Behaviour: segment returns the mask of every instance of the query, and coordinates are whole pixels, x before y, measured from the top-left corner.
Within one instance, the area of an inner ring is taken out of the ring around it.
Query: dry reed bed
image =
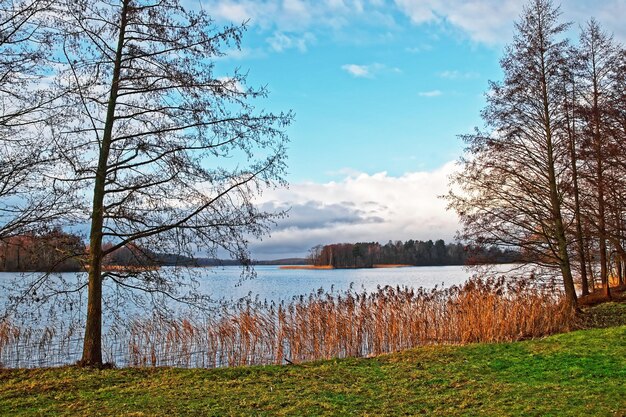
[[[541,336],[567,330],[573,321],[572,312],[564,304],[562,294],[554,285],[536,285],[527,281],[506,282],[504,278],[475,279],[459,287],[431,290],[385,287],[371,294],[349,292],[340,296],[317,294],[278,306],[253,303],[232,306],[219,315],[194,319],[185,318],[171,319],[156,317],[119,323],[110,329],[104,342],[106,357],[122,366],[153,366],[212,367],[297,362],[340,357],[362,357],[392,352],[427,344],[462,344],[474,342],[501,342]],[[55,352],[52,330],[28,333],[5,322],[0,324],[0,363],[15,367],[15,354],[22,354],[18,346],[36,346],[29,353],[38,355],[40,364],[49,352],[54,360],[71,356],[72,345],[69,341],[75,334],[65,333],[64,353]]]

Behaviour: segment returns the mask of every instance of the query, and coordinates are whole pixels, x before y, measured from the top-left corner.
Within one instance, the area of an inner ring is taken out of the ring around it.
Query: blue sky
[[[296,120],[288,130],[291,141],[289,152],[289,190],[267,191],[259,202],[269,209],[291,207],[291,216],[276,227],[271,238],[252,244],[253,256],[264,259],[303,255],[312,245],[342,241],[452,238],[458,226],[454,216],[437,196],[446,192],[446,176],[454,169],[453,162],[461,155],[463,146],[457,136],[480,124],[480,113],[489,81],[501,78],[498,61],[505,45],[513,36],[513,22],[522,11],[523,2],[507,0],[394,0],[286,0],[238,1],[206,0],[201,4],[220,23],[249,21],[249,29],[244,37],[241,50],[234,50],[216,67],[226,75],[236,67],[248,72],[250,85],[267,85],[271,97],[257,105],[273,111],[294,110]],[[626,38],[623,19],[626,14],[626,0],[608,0],[597,6],[591,1],[570,0],[562,2],[563,17],[581,24],[592,14],[621,40]]]
[[[311,22],[304,31],[282,30],[280,21],[269,25],[261,17],[250,16],[250,28],[243,40],[242,51],[222,64],[226,72],[233,65],[249,70],[249,80],[252,85],[267,85],[271,94],[265,106],[275,110],[294,109],[296,121],[289,131],[292,143],[289,154],[290,182],[310,181],[326,181],[343,177],[347,170],[372,173],[384,171],[396,176],[419,169],[433,169],[458,156],[462,146],[454,136],[479,123],[479,114],[488,80],[499,76],[498,59],[500,48],[474,42],[458,30],[434,23],[417,26],[412,24],[409,17],[390,7],[388,21],[371,22],[366,14],[347,17],[340,27],[334,27],[326,20]],[[254,23],[260,19],[264,25]]]

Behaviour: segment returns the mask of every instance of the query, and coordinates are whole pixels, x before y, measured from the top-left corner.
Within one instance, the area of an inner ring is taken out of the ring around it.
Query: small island
[[[402,267],[495,264],[520,262],[524,260],[520,252],[495,246],[491,247],[469,246],[458,243],[452,243],[446,244],[443,239],[423,241],[411,239],[405,242],[399,241],[390,241],[383,245],[377,242],[367,242],[320,245],[314,247],[310,250],[308,258],[309,265],[283,265],[280,269],[309,270],[349,269],[374,268],[398,268]]]

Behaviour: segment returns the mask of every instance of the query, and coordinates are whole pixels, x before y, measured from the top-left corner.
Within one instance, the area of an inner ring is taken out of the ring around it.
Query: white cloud
[[[414,24],[419,25],[426,23],[442,23],[446,22],[468,34],[471,39],[475,41],[489,43],[497,43],[504,39],[511,39],[513,20],[521,13],[523,2],[516,0],[479,0],[475,1],[455,0],[395,0],[396,6],[411,19]]]
[[[443,95],[443,93],[439,90],[430,90],[432,91],[427,91],[419,92],[418,95],[422,97],[429,97],[429,98],[433,97],[437,97]]]
[[[402,72],[399,68],[395,67],[389,67],[383,64],[377,63],[373,63],[368,65],[346,64],[341,66],[341,70],[342,69],[347,72],[351,75],[358,78],[374,78],[377,74],[384,73],[400,73]]]
[[[607,0],[600,2],[590,2],[582,0],[572,0],[562,6],[565,17],[574,21],[579,25],[583,26],[592,16],[598,20],[604,29],[611,33],[614,33],[616,39],[621,42],[626,42],[626,26],[623,19],[626,15],[626,1],[622,0]]]
[[[292,206],[290,217],[280,222],[270,238],[252,245],[253,255],[261,258],[277,258],[285,256],[303,256],[313,245],[341,242],[402,240],[415,239],[425,240],[441,238],[450,242],[459,226],[455,213],[446,210],[446,202],[438,197],[447,192],[448,177],[455,170],[455,164],[451,162],[433,171],[414,172],[395,177],[383,172],[371,175],[362,173],[351,175],[338,182],[293,184],[287,189],[269,191],[263,196],[264,208]]]
[[[315,42],[316,40],[315,36],[309,32],[304,33],[302,36],[293,35],[289,35],[282,32],[274,32],[273,36],[266,39],[272,49],[277,52],[282,52],[289,49],[296,49],[302,52],[307,52],[307,45]]]
[[[202,5],[206,10],[210,10],[211,15],[218,19],[234,22],[241,22],[249,20],[254,24],[266,29],[272,29],[282,31],[307,31],[312,25],[327,27],[344,27],[350,19],[364,13],[366,7],[362,0],[328,0],[324,1],[302,0],[205,0]],[[370,2],[367,10],[383,6]]]
[[[412,20],[414,24],[419,25],[427,23],[448,24],[464,32],[473,41],[490,44],[498,44],[511,41],[513,32],[513,23],[521,14],[526,1],[512,0],[476,0],[472,1],[460,0],[395,0],[396,7]],[[563,19],[567,21],[572,20],[578,23],[583,23],[592,16],[596,17],[608,31],[615,32],[617,39],[626,40],[626,27],[623,23],[623,18],[626,14],[626,2],[622,0],[607,0],[600,2],[591,2],[584,0],[571,0],[562,4]]]
[[[464,72],[456,70],[447,70],[439,73],[438,76],[441,78],[453,80],[462,79],[468,79],[479,78],[480,74],[473,72]]]
[[[249,48],[243,47],[241,48],[234,48],[226,49],[223,56],[215,57],[212,59],[219,60],[235,60],[235,61],[247,59],[251,59],[266,58],[266,53],[260,48]]]
[[[344,64],[341,68],[350,74],[356,77],[361,77],[370,78],[373,76],[372,75],[368,66],[364,65],[348,64]]]
[[[437,1],[425,0],[420,0],[416,1],[412,0],[395,0],[395,3],[399,9],[403,12],[416,24],[420,24],[438,20],[438,16],[435,13],[435,8],[433,3],[437,3]]]
[[[408,53],[415,54],[432,50],[433,48],[432,44],[423,43],[417,46],[411,47],[404,48]]]
[[[521,14],[526,1],[514,0],[397,0],[389,1],[375,0],[203,0],[203,6],[215,18],[239,23],[248,20],[253,24],[271,31],[302,33],[328,28],[336,29],[346,27],[357,21],[365,22],[383,27],[396,25],[394,15],[398,11],[405,15],[416,25],[428,24],[447,25],[457,29],[476,42],[491,44],[502,44],[511,40],[513,31],[513,23]],[[562,5],[563,18],[582,24],[591,16],[595,16],[608,31],[614,32],[619,40],[626,41],[626,27],[623,23],[623,18],[626,14],[626,2],[622,0],[605,0],[601,2],[591,2],[587,0],[569,0]]]
[[[219,2],[209,2],[209,4],[213,3],[212,7],[213,15],[234,22],[242,22],[252,18],[254,14],[254,10],[250,7],[250,3],[223,2],[217,1]]]

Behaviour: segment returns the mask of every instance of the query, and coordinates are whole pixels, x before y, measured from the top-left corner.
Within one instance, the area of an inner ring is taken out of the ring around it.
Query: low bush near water
[[[541,285],[525,280],[507,282],[504,278],[474,279],[461,286],[434,290],[385,287],[371,294],[348,292],[339,296],[319,293],[278,305],[249,302],[230,306],[220,314],[195,317],[133,319],[113,326],[105,336],[103,344],[106,357],[120,366],[158,366],[203,367],[291,363],[341,357],[362,357],[392,352],[427,344],[463,344],[475,342],[502,342],[542,336],[568,330],[573,322],[573,314],[563,301],[562,293],[552,285]],[[0,361],[7,366],[38,366],[68,363],[79,348],[69,340],[80,340],[80,330],[61,333],[49,328],[41,330],[22,329],[3,321],[0,325]]]

